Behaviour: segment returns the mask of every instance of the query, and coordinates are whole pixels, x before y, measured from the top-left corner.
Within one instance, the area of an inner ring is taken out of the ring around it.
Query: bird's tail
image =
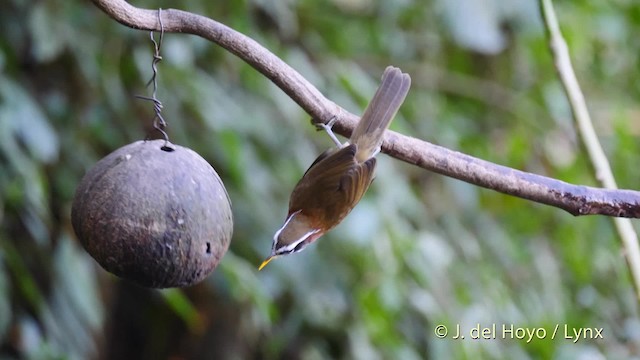
[[[378,152],[383,140],[385,130],[388,128],[391,122],[404,100],[410,88],[411,80],[409,75],[401,72],[399,68],[390,66],[386,68],[380,85],[352,134],[349,143],[356,144],[357,148],[356,159],[360,162],[364,162],[373,156]]]

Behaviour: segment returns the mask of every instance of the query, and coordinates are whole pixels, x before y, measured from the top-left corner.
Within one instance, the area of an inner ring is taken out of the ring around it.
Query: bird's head
[[[300,211],[296,211],[289,215],[283,226],[274,234],[271,254],[260,265],[259,270],[265,267],[269,262],[275,258],[286,255],[302,251],[308,245],[320,237],[324,232],[316,226],[313,226],[311,219]]]

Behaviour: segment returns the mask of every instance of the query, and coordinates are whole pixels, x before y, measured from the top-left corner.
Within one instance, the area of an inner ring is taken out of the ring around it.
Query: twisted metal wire
[[[165,141],[164,147],[166,147],[169,141],[169,137],[165,129],[167,127],[167,123],[161,114],[163,107],[162,102],[157,98],[158,80],[158,69],[157,64],[162,60],[162,56],[160,54],[164,33],[164,29],[161,15],[162,9],[158,9],[158,18],[160,26],[160,34],[157,42],[154,36],[154,32],[150,30],[150,38],[154,47],[154,51],[152,63],[152,78],[146,83],[145,88],[152,84],[153,86],[152,96],[151,97],[139,95],[135,95],[135,97],[144,100],[153,102],[155,116],[152,121],[153,128],[157,131],[161,133]],[[150,139],[148,135],[146,139]]]

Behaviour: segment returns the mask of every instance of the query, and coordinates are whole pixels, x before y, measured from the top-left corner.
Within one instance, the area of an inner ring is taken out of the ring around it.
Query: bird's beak
[[[263,269],[271,260],[275,258],[275,256],[271,255],[263,261],[259,267],[259,271]]]

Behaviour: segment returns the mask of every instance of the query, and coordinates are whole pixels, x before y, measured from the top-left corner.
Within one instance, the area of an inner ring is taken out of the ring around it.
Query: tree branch
[[[562,36],[551,0],[540,0],[541,12],[549,40],[549,45],[555,62],[556,70],[566,93],[573,113],[574,121],[583,144],[586,149],[595,172],[597,180],[607,189],[616,189],[617,185],[608,161],[593,127],[584,97],[572,66],[567,44]],[[629,219],[614,219],[614,224],[624,247],[627,260],[638,298],[640,298],[640,247],[638,243],[638,237]]]
[[[388,130],[382,148],[383,152],[395,158],[434,172],[507,194],[560,208],[574,215],[585,215],[596,214],[620,217],[640,218],[640,192],[628,190],[610,190],[569,184],[558,180],[513,169],[485,161]],[[296,71],[275,55],[250,38],[224,25],[206,17],[175,9],[168,9],[161,12],[164,32],[188,33],[202,37],[219,45],[242,59],[268,78],[284,91],[316,121],[326,123],[334,116],[337,120],[333,130],[348,138],[359,118],[324,97],[318,90]],[[137,29],[159,31],[158,10],[139,9],[121,0],[91,0],[103,11],[121,24]]]

